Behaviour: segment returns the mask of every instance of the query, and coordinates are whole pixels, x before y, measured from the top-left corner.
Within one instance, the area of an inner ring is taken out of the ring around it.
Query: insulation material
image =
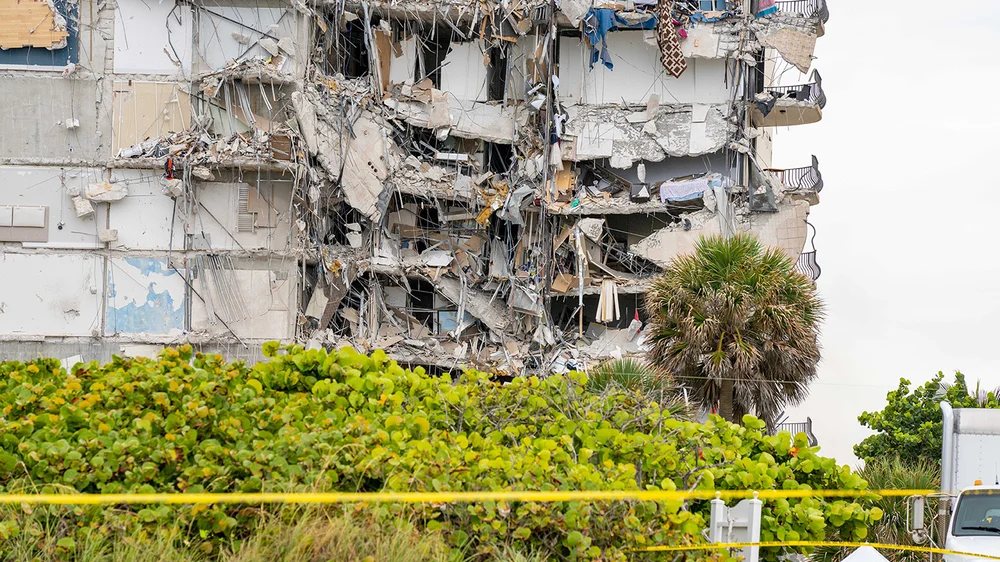
[[[68,34],[64,17],[54,12],[50,3],[36,0],[0,0],[0,49],[14,49],[26,47],[50,49],[60,49],[65,47]]]
[[[778,51],[783,59],[793,65],[802,73],[807,73],[811,65],[818,35],[789,28],[779,28],[769,33],[760,33],[756,36],[763,46],[773,48]]]
[[[115,81],[114,86],[112,133],[114,154],[149,138],[155,138],[190,128],[191,108],[189,95],[182,91],[179,84],[173,83],[126,81]]]
[[[118,0],[116,7],[114,46],[114,72],[173,75],[177,74],[190,75],[191,67],[193,16],[190,5],[179,5],[173,0],[164,0],[157,2],[145,2],[141,0]]]

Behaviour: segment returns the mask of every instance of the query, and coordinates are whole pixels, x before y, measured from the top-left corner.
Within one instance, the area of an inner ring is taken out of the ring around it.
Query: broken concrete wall
[[[433,6],[422,0],[342,4],[233,0],[207,5],[167,1],[151,7],[124,0],[77,19],[84,31],[67,26],[67,43],[89,59],[79,68],[46,75],[32,71],[12,75],[29,86],[30,100],[10,89],[26,120],[0,142],[7,164],[45,167],[0,171],[21,194],[16,202],[0,200],[0,239],[4,252],[52,276],[50,262],[96,265],[90,306],[51,302],[51,315],[93,312],[89,323],[73,316],[62,331],[28,322],[10,332],[53,337],[54,352],[92,341],[94,353],[154,354],[166,344],[187,342],[256,360],[261,341],[278,338],[328,346],[384,347],[397,359],[445,370],[466,366],[511,373],[563,371],[608,356],[642,352],[642,340],[633,318],[641,292],[662,261],[665,245],[682,252],[702,233],[724,230],[723,223],[757,233],[789,252],[798,251],[807,203],[776,193],[778,213],[748,213],[739,176],[754,149],[757,164],[769,159],[769,132],[744,130],[749,85],[735,78],[755,68],[762,43],[788,51],[799,39],[788,34],[794,24],[775,16],[759,23],[730,3],[728,11],[697,12],[690,3],[676,3],[677,44],[687,66],[677,79],[664,70],[656,31],[614,31],[607,39],[615,69],[589,68],[586,42],[571,36],[566,13],[591,7],[568,3],[552,17],[562,33],[554,53],[546,47],[547,15],[540,0],[501,6],[492,0]],[[716,181],[700,198],[660,199],[659,184]],[[622,17],[648,18],[645,5],[617,4]],[[57,280],[52,293],[72,293]],[[583,311],[574,310],[582,291]]]
[[[575,106],[568,109],[569,119],[566,125],[566,136],[574,142],[563,149],[563,159],[575,161],[609,158],[614,168],[629,168],[640,160],[658,162],[669,156],[695,156],[717,152],[727,144],[736,126],[727,119],[729,108],[724,105],[677,106],[656,104],[651,111],[643,109],[635,111],[611,107]]]
[[[790,258],[797,259],[805,243],[807,226],[806,222],[809,206],[808,202],[787,200],[779,206],[779,210],[774,213],[754,213],[746,216],[735,226],[738,231],[751,232],[766,246],[784,251]],[[690,223],[681,222],[659,230],[648,237],[632,245],[629,251],[664,266],[668,264],[676,255],[692,252],[701,236],[722,234],[722,222],[716,213],[705,210],[681,216]]]

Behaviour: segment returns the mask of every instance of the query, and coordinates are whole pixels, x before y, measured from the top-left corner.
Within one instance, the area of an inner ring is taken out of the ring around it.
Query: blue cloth
[[[607,47],[606,34],[616,27],[615,21],[616,15],[613,9],[601,8],[597,9],[591,8],[584,19],[584,30],[590,44],[591,52],[590,69],[592,70],[599,58],[606,68],[613,70],[613,64]],[[601,50],[596,49],[599,42],[601,46]]]
[[[591,8],[584,19],[584,27],[585,33],[591,46],[590,67],[591,71],[599,59],[608,70],[613,70],[613,64],[607,46],[606,36],[608,32],[618,29],[644,29],[648,30],[655,29],[657,19],[655,15],[651,15],[643,21],[633,24],[618,15],[614,10],[605,8]],[[602,49],[597,48],[599,42]]]

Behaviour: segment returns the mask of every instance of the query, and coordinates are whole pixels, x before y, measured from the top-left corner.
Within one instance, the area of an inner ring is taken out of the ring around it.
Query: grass
[[[4,538],[0,531],[0,562],[11,562],[352,562],[546,562],[546,556],[516,551],[505,546],[488,555],[470,555],[449,549],[442,534],[418,531],[408,520],[386,525],[364,515],[336,513],[313,507],[287,508],[277,513],[263,517],[252,532],[243,541],[219,548],[207,543],[194,543],[185,539],[186,533],[123,527],[89,534],[78,529],[73,542],[67,540],[72,533],[58,509],[37,508],[29,512],[19,507],[0,508],[0,520],[12,534]]]

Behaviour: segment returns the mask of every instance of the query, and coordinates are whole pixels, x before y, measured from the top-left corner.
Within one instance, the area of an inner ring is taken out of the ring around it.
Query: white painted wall
[[[286,260],[283,264],[280,260],[273,262],[262,261],[254,266],[263,269],[238,269],[233,274],[249,313],[249,318],[241,319],[227,318],[219,300],[221,296],[212,281],[201,275],[193,282],[199,294],[212,300],[212,310],[242,339],[288,339],[294,336],[294,323],[297,307],[295,296],[296,276],[294,270],[294,261]],[[230,334],[223,322],[208,312],[208,307],[202,299],[194,296],[191,304],[192,330],[203,331],[216,335]]]
[[[122,200],[114,203],[109,211],[110,229],[118,229],[118,241],[110,244],[111,249],[142,249],[165,250],[170,248],[171,219],[174,213],[174,200],[162,193],[159,179],[162,175],[162,171],[128,170],[113,170],[112,175],[113,180],[124,182],[130,194]],[[179,212],[174,227],[172,248],[179,249],[184,248],[184,222]]]
[[[225,67],[228,61],[244,59],[259,56],[270,59],[271,54],[259,45],[258,41],[267,37],[275,41],[288,37],[297,48],[296,18],[294,10],[281,7],[266,7],[262,5],[250,5],[241,7],[223,6],[213,3],[201,11],[198,42],[198,54],[199,64],[207,71],[215,70]],[[295,67],[292,53],[280,53],[286,61],[281,71],[294,72]],[[234,32],[248,37],[248,41],[245,45],[237,41],[233,36]]]
[[[445,59],[441,71],[441,90],[448,91],[460,100],[477,101],[488,101],[487,79],[488,70],[484,63],[484,54],[478,41],[462,43],[451,43],[450,50]]]
[[[656,45],[645,42],[642,31],[615,31],[607,35],[608,47],[614,66],[613,70],[606,69],[598,60],[593,69],[589,69],[589,49],[584,38],[560,37],[560,96],[564,101],[591,104],[645,103],[653,93],[659,96],[660,104],[726,103],[731,95],[725,83],[726,61],[721,59],[688,59],[688,69],[677,79],[666,73],[660,61],[660,53]]]
[[[74,248],[99,248],[104,246],[98,242],[98,232],[105,228],[108,203],[93,203],[95,214],[84,218],[78,218],[68,191],[74,188],[84,190],[88,183],[103,181],[102,173],[96,169],[61,170],[57,168],[22,167],[0,167],[0,205],[18,205],[45,206],[49,209],[48,243],[24,243],[23,247]]]
[[[104,262],[103,257],[81,253],[69,254],[24,254],[0,253],[0,335],[92,336],[92,330],[100,330],[101,305],[104,294],[103,274]]]
[[[198,196],[205,209],[198,209],[194,221],[192,233],[204,233],[208,235],[212,249],[219,250],[261,249],[282,250],[289,248],[291,183],[260,182],[260,208],[265,205],[264,200],[270,201],[271,210],[270,217],[263,213],[258,213],[256,219],[257,228],[255,232],[238,232],[238,196],[239,184],[235,183],[210,182],[200,184],[198,188]],[[259,187],[253,182],[250,190],[255,190]]]
[[[191,72],[192,32],[192,14],[190,6],[175,6],[175,0],[146,1],[142,0],[118,0],[115,19],[114,54],[114,73],[138,73],[171,75],[178,74],[189,76]],[[172,59],[179,56],[180,67]]]
[[[390,63],[389,82],[400,84],[408,80],[413,80],[417,62],[416,42],[416,38],[412,36],[401,41],[400,40],[401,56],[397,57],[392,52]]]

